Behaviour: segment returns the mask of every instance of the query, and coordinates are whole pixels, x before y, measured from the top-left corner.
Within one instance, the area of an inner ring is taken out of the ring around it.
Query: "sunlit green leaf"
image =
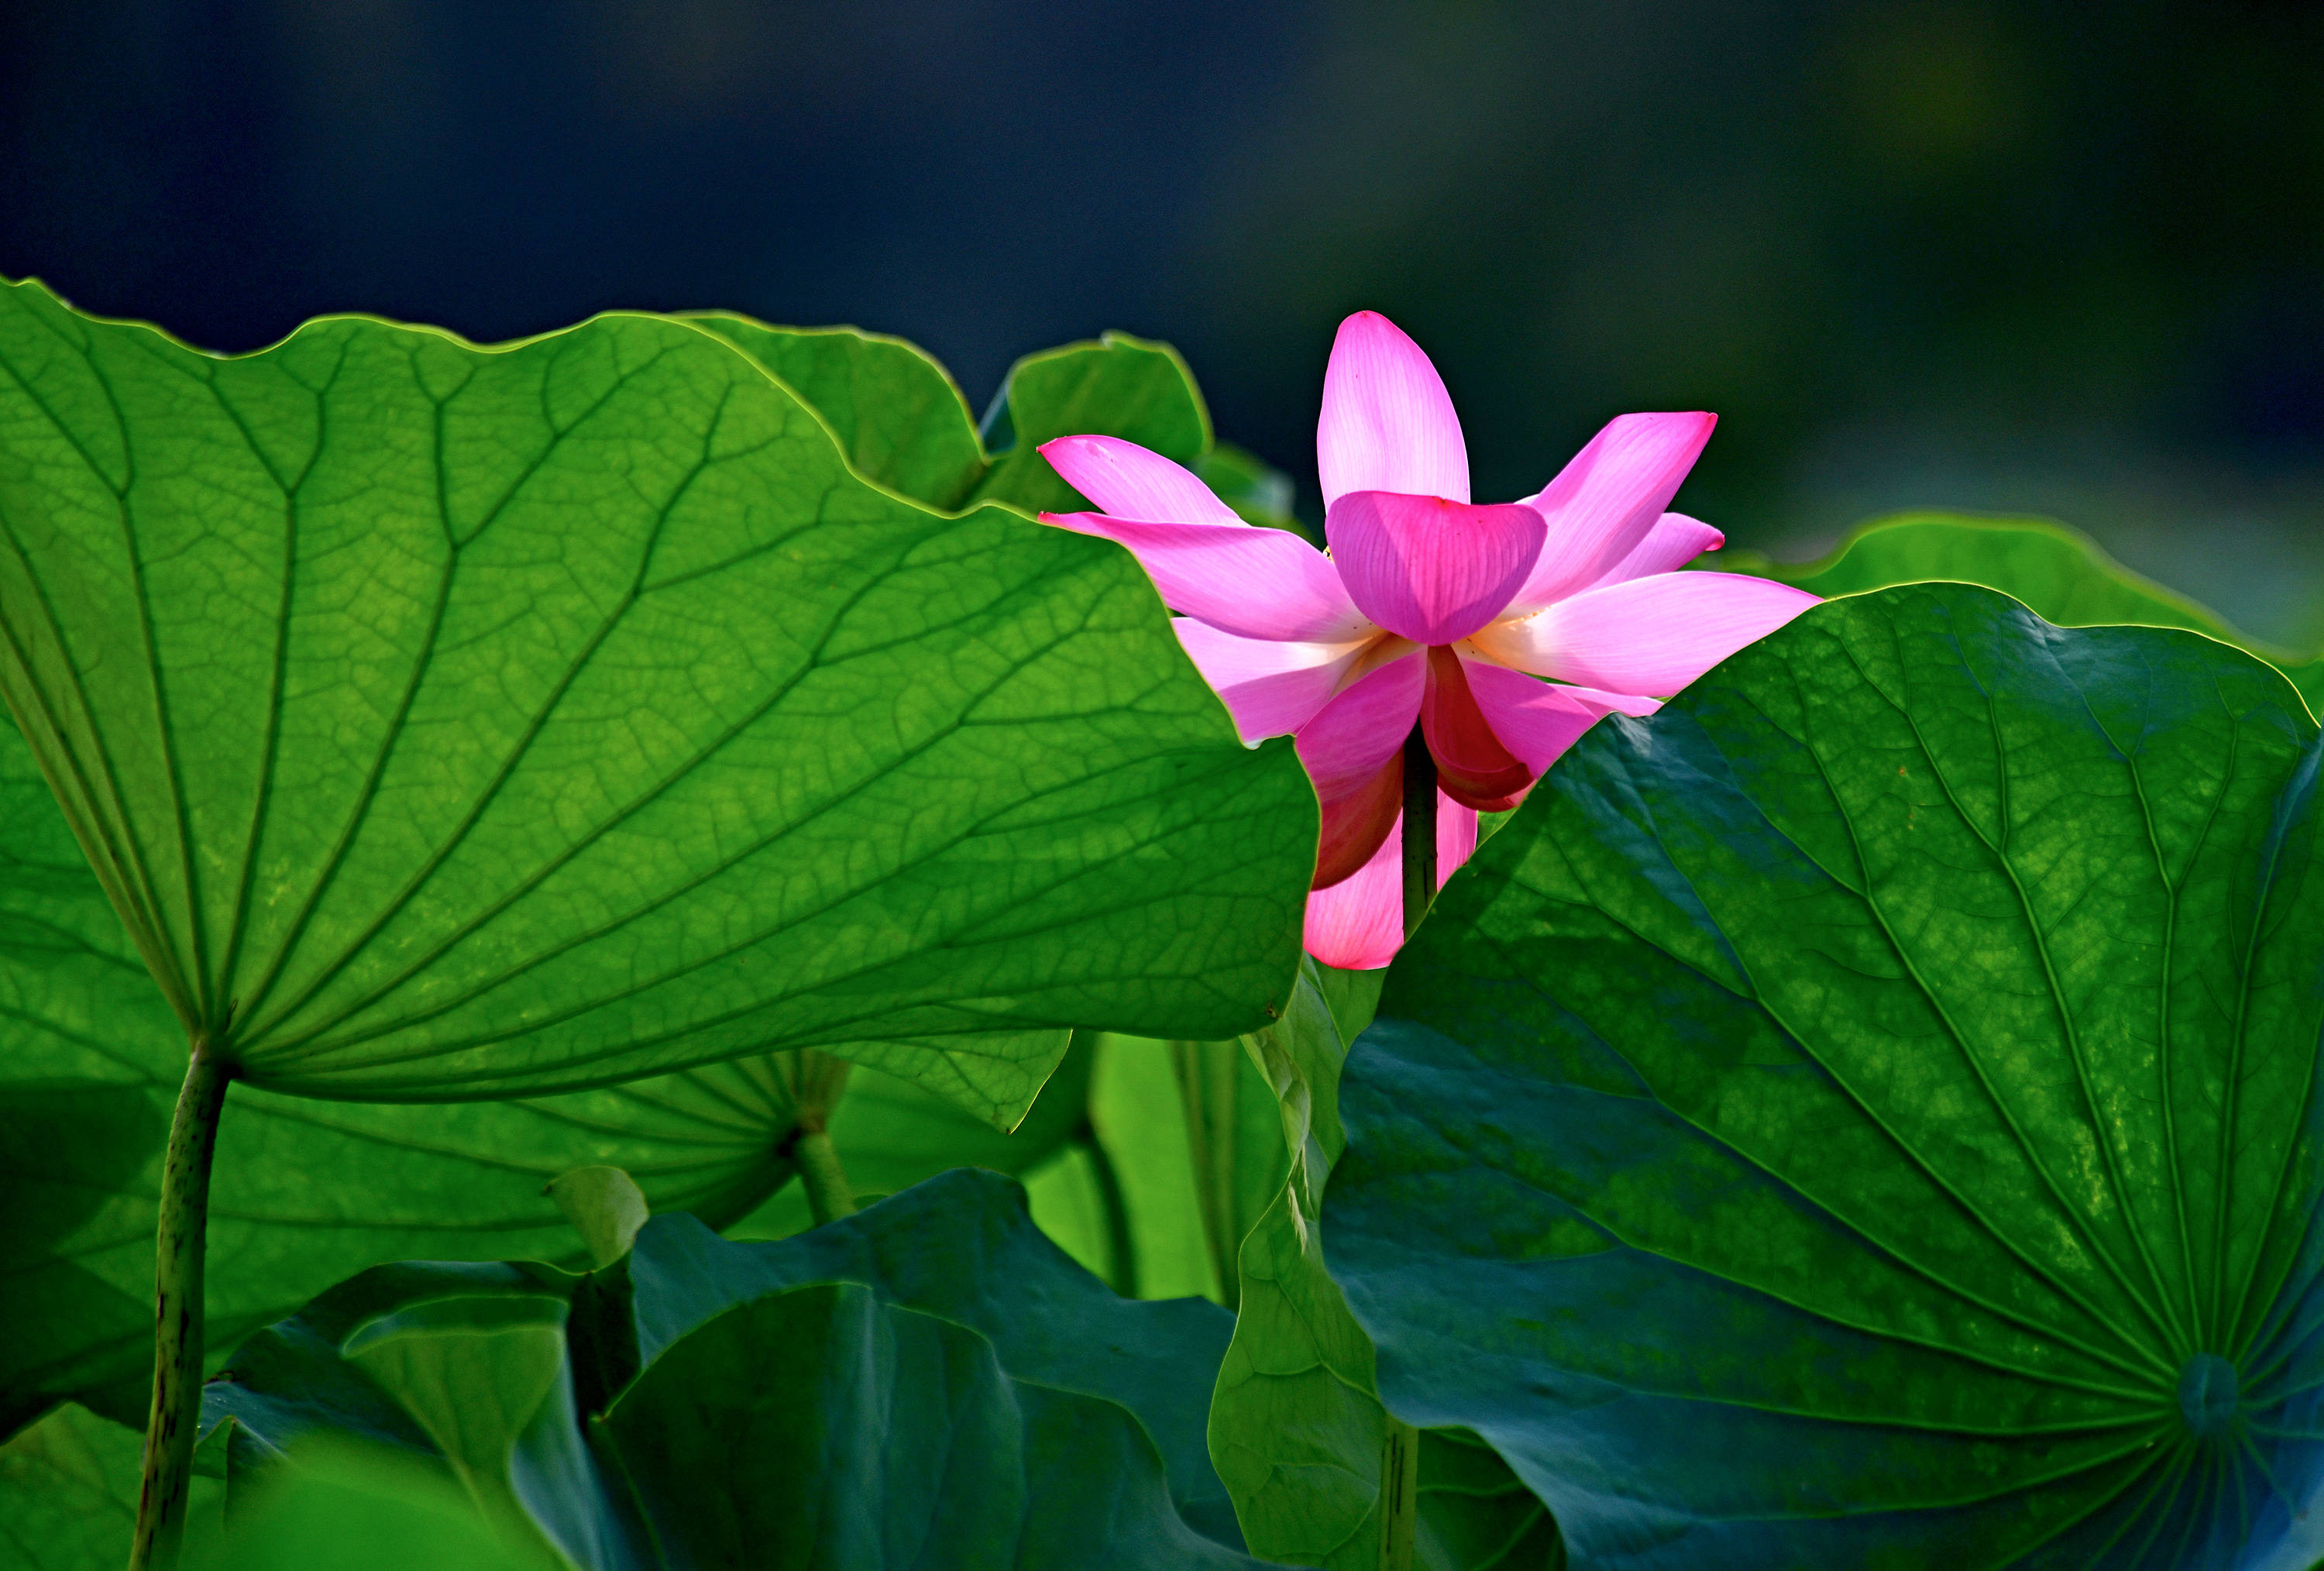
[[[190,1546],[185,1562],[189,1571],[552,1571],[549,1557],[493,1533],[466,1491],[426,1467],[375,1447],[326,1445],[302,1447],[290,1465],[272,1468],[264,1484],[242,1495],[213,1556],[199,1543]]]
[[[604,1084],[781,1047],[825,1046],[930,1085],[1008,1125],[1023,1111],[1063,1043],[1028,1058],[1024,1032],[1085,1023],[1218,1037],[1255,1023],[1288,986],[1315,808],[1288,744],[1247,752],[1170,634],[1146,578],[1119,548],[986,509],[947,520],[857,480],[822,421],[724,340],[678,321],[622,315],[497,350],[369,319],[327,319],[254,356],[216,359],[141,327],[92,321],[24,284],[0,300],[0,685],[172,1011],[250,1086],[342,1098],[479,1098]]]
[[[723,311],[687,319],[732,341],[782,380],[834,428],[851,467],[866,477],[935,508],[960,507],[982,479],[987,467],[973,417],[955,383],[939,364],[906,340],[846,328],[805,328],[772,327]]]
[[[783,1055],[728,1061],[634,1084],[529,1101],[410,1106],[316,1102],[235,1086],[228,1094],[214,1181],[208,1292],[213,1364],[239,1336],[291,1313],[332,1283],[383,1260],[575,1256],[579,1242],[542,1190],[559,1172],[595,1162],[622,1167],[640,1182],[654,1209],[688,1211],[715,1227],[798,1193],[780,1148],[794,1122]],[[126,1421],[142,1421],[150,1382],[156,1200],[168,1113],[184,1059],[183,1033],[148,977],[14,728],[0,722],[0,1436],[65,1397],[77,1396]],[[835,1132],[846,1160],[890,1190],[966,1161],[1017,1171],[1051,1157],[1085,1120],[1090,1054],[1071,1052],[1020,1130],[1009,1135],[920,1087],[859,1067]]]
[[[1931,584],[1830,602],[1727,661],[1647,720],[1601,722],[1448,890],[1398,961],[1340,1086],[1349,1141],[1324,1207],[1332,1271],[1378,1345],[1380,1391],[1401,1415],[1474,1428],[1554,1510],[1577,1566],[1900,1566],[2093,1567],[2256,1566],[2323,1477],[2319,1058],[2324,932],[2317,728],[2280,674],[2234,649],[2184,632],[2132,627],[2061,632],[1987,589]]]
[[[1013,366],[982,431],[993,467],[976,492],[977,500],[1007,503],[1032,513],[1084,511],[1091,504],[1060,478],[1038,452],[1038,446],[1062,435],[1099,434],[1121,438],[1183,464],[1194,465],[1211,449],[1213,438],[1208,411],[1183,360],[1171,347],[1111,331],[1097,341],[1073,344],[1025,357]]]
[[[1752,551],[1728,551],[1716,559],[1721,568],[1776,578],[1827,597],[1923,581],[1950,580],[1979,584],[2009,594],[2056,625],[2073,627],[2123,624],[2184,628],[2238,645],[2284,670],[2313,709],[2324,697],[2324,657],[2301,657],[2236,632],[2211,610],[2124,567],[2082,533],[2045,520],[1988,518],[1938,513],[1915,513],[1865,523],[1826,556],[1807,563],[1778,563]]]
[[[650,1215],[650,1206],[633,1179],[622,1169],[606,1165],[589,1165],[561,1173],[546,1187],[546,1192],[585,1242],[593,1266],[602,1269],[627,1252],[637,1233]]]

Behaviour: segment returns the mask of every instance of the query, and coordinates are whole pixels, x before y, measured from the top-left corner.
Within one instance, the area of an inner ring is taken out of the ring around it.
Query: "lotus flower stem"
[[[1091,1123],[1085,1119],[1076,1137],[1090,1164],[1106,1224],[1110,1255],[1109,1283],[1122,1298],[1132,1298],[1139,1297],[1139,1277],[1135,1242],[1124,1190],[1116,1167]]]
[[[839,1154],[828,1132],[830,1121],[845,1092],[853,1063],[844,1058],[807,1049],[788,1055],[787,1082],[794,1104],[794,1123],[778,1148],[778,1154],[794,1164],[809,1205],[813,1223],[817,1226],[855,1213],[857,1206]]]
[[[1437,769],[1420,726],[1416,723],[1406,742],[1404,753],[1402,855],[1404,935],[1407,942],[1425,915],[1438,887]]]
[[[1425,917],[1438,885],[1437,827],[1438,772],[1419,726],[1416,725],[1406,744],[1403,764],[1402,873],[1404,931],[1407,942]],[[1384,1410],[1384,1432],[1381,1450],[1379,1571],[1411,1571],[1415,1555],[1419,1437],[1416,1428]]]
[[[129,1571],[174,1571],[181,1547],[200,1408],[205,1348],[205,1260],[208,1198],[217,1128],[231,1069],[207,1052],[207,1043],[197,1038],[172,1122],[160,1198],[156,1290],[156,1351],[152,1400],[143,1453],[142,1485]]]

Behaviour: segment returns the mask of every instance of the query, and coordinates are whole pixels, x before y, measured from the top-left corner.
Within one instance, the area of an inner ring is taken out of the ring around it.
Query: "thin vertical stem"
[[[1403,760],[1404,801],[1402,826],[1403,910],[1405,935],[1408,940],[1424,918],[1437,891],[1437,809],[1436,768],[1417,724],[1406,743]]]
[[[1437,890],[1437,770],[1417,724],[1406,741],[1403,760],[1404,805],[1401,830],[1405,935],[1408,941],[1423,920]],[[1383,1401],[1384,1431],[1381,1454],[1379,1571],[1410,1571],[1414,1564],[1420,1439],[1416,1428],[1388,1410]]]
[[[1241,1052],[1240,1042],[1175,1040],[1168,1043],[1180,1094],[1198,1213],[1222,1301],[1231,1311],[1239,1308],[1239,1247],[1236,1104],[1237,1076]]]
[[[130,1560],[130,1571],[174,1571],[182,1542],[195,1444],[198,1428],[205,1350],[205,1263],[208,1198],[217,1132],[231,1071],[197,1040],[176,1107],[165,1158],[157,1233],[156,1351],[152,1400],[143,1459],[141,1495]]]
[[[1381,1529],[1379,1561],[1379,1571],[1410,1571],[1415,1562],[1419,1435],[1414,1427],[1388,1414],[1382,1450]]]
[[[1109,1283],[1121,1297],[1134,1298],[1139,1296],[1139,1275],[1135,1236],[1122,1184],[1113,1161],[1090,1123],[1085,1120],[1076,1136],[1090,1164],[1105,1220],[1110,1257]]]

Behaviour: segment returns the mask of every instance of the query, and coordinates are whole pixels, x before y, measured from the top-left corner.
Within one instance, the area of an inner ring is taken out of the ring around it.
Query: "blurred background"
[[[1579,5],[1474,0],[1108,5],[1053,0],[6,0],[0,7],[0,273],[41,276],[87,310],[152,319],[204,347],[254,348],[318,311],[373,310],[494,340],[563,325],[604,307],[729,307],[783,324],[847,322],[908,336],[946,361],[980,410],[1016,355],[1114,327],[1176,342],[1201,377],[1221,432],[1292,473],[1313,515],[1314,400],[1334,325],[1351,309],[1383,309],[1429,348],[1462,410],[1480,500],[1528,494],[1610,414],[1637,408],[1713,408],[1722,425],[1678,505],[1778,556],[1813,556],[1861,517],[1926,506],[2056,516],[2261,636],[2310,647],[2324,640],[2324,5],[2286,3],[1665,0]]]

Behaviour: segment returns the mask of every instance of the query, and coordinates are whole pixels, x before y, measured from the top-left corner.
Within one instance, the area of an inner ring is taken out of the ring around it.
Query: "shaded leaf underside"
[[[1417,1421],[1472,1426],[1551,1503],[1581,1566],[1905,1565],[1940,1541],[1959,1566],[2226,1566],[2248,1536],[2277,1536],[2319,1476],[2318,1154],[2315,1101],[2324,881],[2313,873],[2317,729],[2275,671],[2203,638],[2136,627],[2061,633],[1985,590],[1931,585],[1831,603],[1721,666],[1651,720],[1599,726],[1453,885],[1397,965],[1342,1086],[1350,1141],[1325,1211],[1333,1271],[1379,1345],[1382,1393]],[[2200,1354],[2233,1364],[2242,1396],[2218,1439],[2190,1432],[2179,1382]]]

